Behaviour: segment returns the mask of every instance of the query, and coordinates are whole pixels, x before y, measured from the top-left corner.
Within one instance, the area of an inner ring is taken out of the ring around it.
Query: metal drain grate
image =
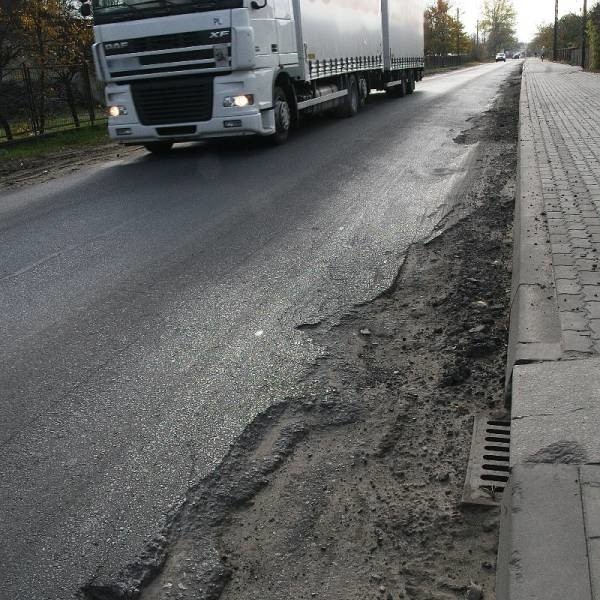
[[[502,421],[492,420],[484,416],[479,416],[474,418],[473,436],[462,501],[463,504],[472,504],[490,506],[498,505],[510,474],[510,423]]]

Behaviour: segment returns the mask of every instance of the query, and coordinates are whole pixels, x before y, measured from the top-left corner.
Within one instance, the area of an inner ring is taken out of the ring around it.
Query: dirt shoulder
[[[79,171],[97,164],[114,160],[142,152],[139,147],[124,147],[111,142],[103,137],[96,141],[91,141],[81,145],[76,143],[64,146],[51,144],[51,140],[46,140],[40,145],[39,154],[34,149],[30,155],[25,155],[14,157],[15,149],[24,147],[19,144],[15,144],[10,147],[4,146],[0,147],[0,191],[6,191],[59,178],[68,174]]]
[[[291,397],[259,416],[236,442],[219,468],[189,491],[186,502],[138,560],[117,575],[99,571],[81,593],[93,599],[300,600],[400,600],[493,599],[498,532],[498,508],[471,508],[460,505],[474,414],[504,415],[503,387],[508,319],[519,89],[520,77],[512,78],[493,109],[455,142],[477,144],[477,172],[460,202],[458,213],[463,216],[430,242],[413,246],[392,287],[372,302],[355,308],[337,325],[304,326],[303,331],[327,351],[298,396]]]

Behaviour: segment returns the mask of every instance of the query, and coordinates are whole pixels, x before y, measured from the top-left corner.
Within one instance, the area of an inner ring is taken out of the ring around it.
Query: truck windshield
[[[92,5],[95,24],[109,23],[176,14],[208,11],[235,8],[241,8],[244,0],[93,0]]]

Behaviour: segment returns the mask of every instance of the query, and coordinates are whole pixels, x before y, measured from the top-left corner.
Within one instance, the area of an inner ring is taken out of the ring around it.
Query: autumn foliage
[[[75,5],[68,0],[0,0],[0,90],[0,126],[4,129],[7,139],[11,138],[8,122],[12,114],[19,110],[19,105],[12,100],[18,90],[16,84],[9,86],[7,79],[9,72],[14,73],[18,69],[25,73],[32,72],[36,73],[34,106],[30,106],[30,114],[35,114],[35,130],[39,133],[45,132],[46,100],[49,90],[60,86],[76,126],[80,124],[76,106],[74,82],[81,74],[89,55],[93,35],[91,22],[80,16]],[[25,75],[21,85],[32,87],[31,83]]]
[[[92,42],[91,23],[80,17],[74,5],[68,0],[20,0],[16,2],[4,2],[0,6],[0,60],[6,60],[0,63],[0,68],[8,66],[8,60],[13,61],[18,58],[28,64],[38,66],[64,64],[84,61]]]
[[[436,0],[425,10],[425,50],[427,55],[468,54],[472,49],[472,43],[465,31],[463,26],[459,19],[454,16],[450,3],[445,0]]]

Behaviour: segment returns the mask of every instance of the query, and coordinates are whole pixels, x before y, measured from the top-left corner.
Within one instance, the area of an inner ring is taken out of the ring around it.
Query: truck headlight
[[[112,105],[107,107],[107,111],[109,116],[115,118],[123,115],[127,115],[128,113],[127,109],[123,106],[117,105]]]
[[[251,94],[244,94],[246,95],[231,96],[225,97],[223,101],[223,107],[232,107],[243,108],[254,104],[254,96]]]

